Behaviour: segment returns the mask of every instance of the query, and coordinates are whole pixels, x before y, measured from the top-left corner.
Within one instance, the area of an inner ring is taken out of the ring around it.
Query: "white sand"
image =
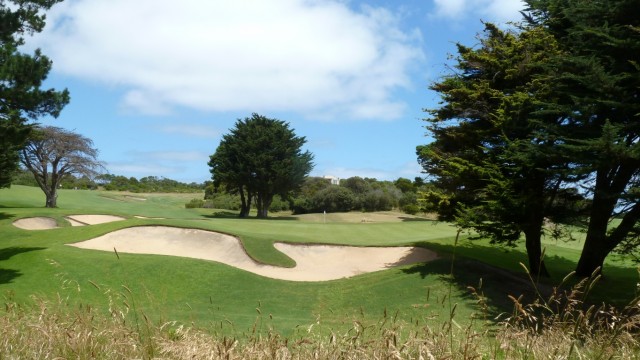
[[[157,226],[141,226],[116,231],[97,238],[70,245],[81,248],[108,251],[114,251],[114,247],[119,253],[151,254],[179,256],[215,261],[271,278],[298,281],[324,281],[350,277],[363,273],[376,271],[407,264],[436,260],[437,254],[427,249],[412,247],[360,247],[317,245],[296,245],[280,243],[275,244],[276,248],[294,259],[297,265],[292,269],[260,264],[251,259],[246,253],[239,240],[232,236],[208,231]]]
[[[28,218],[19,219],[13,222],[13,225],[19,228],[26,230],[45,230],[57,228],[57,223],[55,219],[46,217],[34,217]]]
[[[111,222],[125,220],[125,218],[117,216],[109,215],[72,215],[65,218],[70,222],[72,226],[78,226],[93,225]]]

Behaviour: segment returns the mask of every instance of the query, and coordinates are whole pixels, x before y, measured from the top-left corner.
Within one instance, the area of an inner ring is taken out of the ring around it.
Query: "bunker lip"
[[[138,226],[115,231],[93,239],[69,245],[81,248],[113,252],[115,248],[118,253],[150,254],[186,257],[219,262],[266,277],[283,280],[298,281],[325,281],[351,277],[361,274],[416,263],[420,263],[434,260],[438,257],[436,253],[427,249],[416,247],[361,247],[330,245],[305,245],[282,243],[276,243],[274,247],[296,261],[296,267],[286,268],[258,263],[248,256],[239,240],[232,236],[210,231],[160,226]]]
[[[107,223],[117,221],[125,220],[125,218],[119,216],[109,215],[69,215],[64,217],[70,222],[72,226],[80,226],[93,225]]]
[[[46,230],[58,228],[57,220],[49,217],[31,217],[29,218],[25,218],[19,219],[13,222],[13,225],[24,230]],[[109,215],[69,215],[64,218],[73,226],[81,226],[101,224],[116,221],[126,220],[124,217]]]

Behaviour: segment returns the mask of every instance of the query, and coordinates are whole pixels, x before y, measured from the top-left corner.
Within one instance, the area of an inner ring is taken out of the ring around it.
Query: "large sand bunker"
[[[232,236],[208,231],[156,226],[140,226],[120,230],[92,239],[71,245],[81,248],[109,251],[116,250],[121,253],[153,254],[179,256],[215,261],[223,263],[270,278],[298,281],[325,281],[354,276],[362,273],[371,272],[407,264],[429,261],[438,257],[435,253],[426,249],[414,247],[360,247],[317,245],[295,245],[276,242],[275,247],[293,259],[297,265],[293,268],[285,268],[257,263],[247,255],[240,241]]]
[[[47,217],[33,217],[29,218],[25,218],[19,219],[13,222],[13,225],[21,229],[28,230],[45,230],[57,228],[57,223],[55,219]]]

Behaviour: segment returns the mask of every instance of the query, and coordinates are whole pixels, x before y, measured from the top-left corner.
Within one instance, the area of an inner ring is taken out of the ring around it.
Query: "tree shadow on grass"
[[[483,295],[490,309],[490,315],[495,316],[501,313],[511,313],[514,308],[514,302],[509,296],[516,298],[522,297],[521,303],[529,303],[540,297],[545,300],[549,299],[554,289],[561,285],[563,278],[575,268],[576,263],[560,256],[547,256],[545,261],[553,277],[537,279],[533,275],[531,279],[524,269],[518,271],[519,263],[526,264],[528,259],[523,251],[512,249],[507,250],[498,246],[464,246],[456,248],[452,245],[447,245],[424,242],[416,245],[439,252],[442,258],[434,261],[420,264],[404,269],[404,273],[419,274],[424,278],[428,275],[437,275],[451,284],[469,300],[478,300],[473,290]],[[584,305],[607,303],[619,307],[625,306],[635,295],[635,283],[637,279],[628,275],[630,268],[608,264],[605,268],[606,275],[591,292]],[[579,282],[580,278],[572,278],[558,289],[559,293],[571,291],[571,287]],[[454,250],[456,254],[453,258]]]
[[[13,214],[6,213],[4,212],[0,212],[0,220],[4,220],[8,219],[13,218],[16,216]],[[0,207],[1,209],[1,205]]]
[[[429,218],[417,217],[412,217],[400,216],[399,219],[404,222],[437,222],[437,220],[427,219]]]
[[[16,255],[24,253],[34,251],[43,250],[46,248],[40,247],[10,247],[8,248],[0,249],[0,261],[7,260]],[[7,284],[11,282],[16,278],[23,274],[19,271],[11,269],[6,269],[0,268],[0,284]]]
[[[420,264],[404,269],[403,272],[410,274],[420,273],[423,277],[437,275],[440,280],[453,286],[455,292],[460,294],[464,300],[475,302],[479,300],[478,294],[482,295],[487,308],[478,307],[477,311],[487,311],[487,318],[495,318],[499,315],[512,312],[514,304],[509,295],[516,297],[523,295],[525,301],[532,301],[536,295],[535,290],[529,280],[514,273],[485,264],[471,259],[461,258],[455,258],[453,276],[451,274],[451,258],[441,258],[430,262]]]
[[[281,220],[285,220],[289,221],[294,220],[299,220],[295,217],[291,216],[272,216],[265,218],[258,218],[254,216],[250,216],[245,218],[239,218],[238,212],[226,211],[218,211],[211,214],[201,216],[210,219],[232,219],[255,220],[271,220],[276,221]]]

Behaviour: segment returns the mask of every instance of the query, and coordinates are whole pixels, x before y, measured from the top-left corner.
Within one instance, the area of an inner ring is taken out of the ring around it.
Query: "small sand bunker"
[[[70,245],[81,248],[108,251],[116,250],[121,253],[151,254],[179,256],[215,261],[271,278],[296,281],[324,281],[338,279],[408,264],[430,261],[437,258],[437,254],[427,249],[414,247],[360,247],[317,245],[297,245],[281,243],[275,244],[276,248],[295,260],[297,265],[293,268],[285,268],[257,263],[247,255],[240,241],[232,236],[208,231],[156,226],[142,226],[119,230],[96,238]]]
[[[117,216],[109,215],[72,215],[66,217],[67,221],[73,226],[80,226],[93,225],[111,222],[125,220],[125,218]]]
[[[26,230],[45,230],[57,228],[57,222],[55,219],[47,217],[34,217],[28,218],[19,219],[13,222],[13,225],[19,228]]]

